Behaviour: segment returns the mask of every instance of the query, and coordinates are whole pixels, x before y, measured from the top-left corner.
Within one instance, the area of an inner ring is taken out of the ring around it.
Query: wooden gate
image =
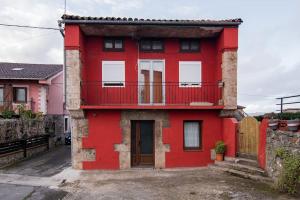
[[[259,136],[259,122],[253,117],[245,117],[239,124],[239,132],[238,136],[239,146],[239,155],[242,156],[253,156],[257,157],[258,152]]]

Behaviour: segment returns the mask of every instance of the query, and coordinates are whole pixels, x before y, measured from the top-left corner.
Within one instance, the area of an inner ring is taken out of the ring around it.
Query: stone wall
[[[32,136],[45,134],[44,122],[43,120],[31,119],[0,119],[0,143],[4,143],[28,137],[32,137]]]
[[[64,141],[64,115],[46,115],[45,118],[45,129],[46,133],[53,137],[56,142],[57,140],[57,143],[62,144]]]
[[[162,137],[163,128],[169,127],[169,120],[167,112],[163,111],[134,111],[126,110],[122,112],[120,125],[122,129],[122,144],[115,144],[115,151],[118,151],[119,153],[120,169],[129,169],[131,166],[130,159],[131,150],[130,152],[131,140],[130,136],[131,134],[131,120],[154,120],[155,125],[154,129],[155,155],[155,159],[154,163],[156,169],[165,168],[165,153],[170,151],[168,144],[163,144]]]
[[[39,135],[49,134],[44,130],[47,125],[46,120],[50,124],[60,124],[58,129],[53,132],[53,136],[49,140],[49,146],[50,148],[54,147],[57,143],[56,142],[56,135],[58,135],[61,133],[57,130],[61,130],[61,123],[63,123],[63,116],[62,118],[62,122],[60,122],[61,117],[55,118],[50,117],[47,120],[45,116],[45,119],[24,119],[20,118],[14,119],[0,119],[0,144],[27,138]],[[0,168],[14,163],[23,159],[24,159],[24,154],[23,150],[19,150],[21,151],[2,155],[0,155]],[[35,148],[29,149],[27,151],[27,158],[47,150],[47,146],[46,145]],[[62,126],[62,131],[64,130]]]
[[[224,51],[222,55],[222,79],[224,83],[223,94],[223,99],[224,109],[229,109],[233,110],[237,109],[237,54],[236,50],[232,50],[230,51]]]
[[[283,148],[291,152],[292,153],[296,153],[300,154],[300,133],[289,132],[287,131],[282,131],[278,130],[274,131],[268,128],[267,133],[266,155],[266,170],[268,174],[271,178],[275,179],[277,178],[282,167],[282,161],[280,158],[276,157],[276,150],[279,148]]]

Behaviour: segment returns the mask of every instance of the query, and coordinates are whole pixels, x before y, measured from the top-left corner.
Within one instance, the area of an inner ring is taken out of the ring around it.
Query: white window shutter
[[[200,61],[180,61],[179,64],[179,81],[181,86],[200,86],[202,74],[201,63]]]
[[[112,86],[115,84],[120,84],[117,86],[124,86],[125,80],[125,61],[102,61],[102,85],[104,86],[109,85],[107,86]]]

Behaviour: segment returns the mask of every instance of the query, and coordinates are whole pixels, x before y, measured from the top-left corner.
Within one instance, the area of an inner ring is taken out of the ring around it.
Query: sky
[[[217,19],[242,18],[244,22],[239,29],[238,74],[238,104],[246,107],[246,113],[272,112],[280,108],[274,104],[279,103],[276,97],[300,94],[300,0],[294,0],[178,0],[78,0],[67,0],[66,13],[87,16],[104,16],[170,19]],[[0,26],[0,62],[18,62],[63,64],[63,38],[59,31],[30,29]],[[0,23],[15,24],[37,26],[57,27],[57,22],[64,12],[64,0],[0,0]],[[300,107],[300,103],[289,107]]]

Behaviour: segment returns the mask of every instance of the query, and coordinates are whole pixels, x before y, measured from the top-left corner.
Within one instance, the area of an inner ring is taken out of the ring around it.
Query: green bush
[[[216,154],[224,154],[226,150],[226,146],[224,142],[222,141],[217,141],[215,146],[215,150]]]
[[[300,112],[296,113],[278,113],[277,115],[278,119],[285,120],[289,120],[300,119]]]
[[[16,113],[12,110],[5,110],[1,113],[3,118],[7,119],[11,119],[15,114]]]
[[[283,161],[283,167],[280,173],[279,178],[275,185],[275,188],[281,192],[286,192],[290,194],[294,194],[297,193],[297,188],[300,183],[300,155],[298,154],[292,154],[286,150],[282,148],[280,148],[276,150],[276,156],[282,159]]]

